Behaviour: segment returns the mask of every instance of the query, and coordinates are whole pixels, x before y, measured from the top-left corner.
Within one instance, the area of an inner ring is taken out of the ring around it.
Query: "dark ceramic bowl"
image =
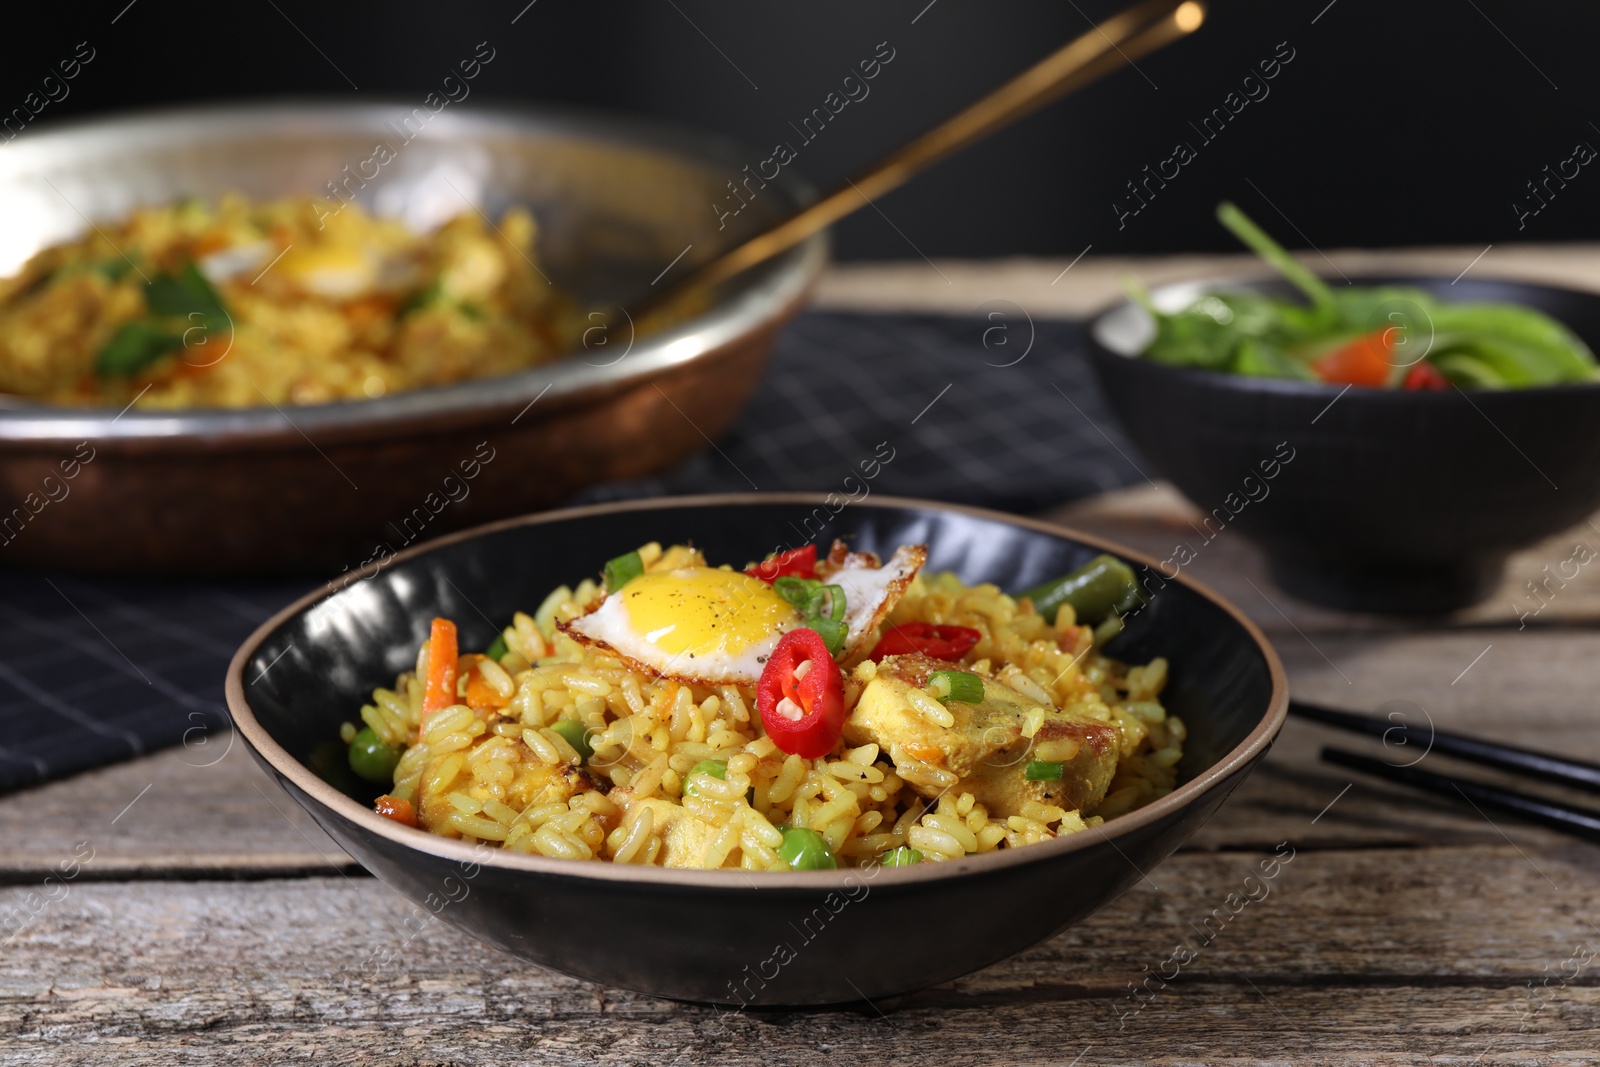
[[[1169,479],[1210,517],[1187,545],[1194,552],[1232,526],[1264,547],[1275,581],[1299,597],[1336,608],[1397,613],[1440,613],[1477,603],[1494,591],[1509,553],[1579,523],[1600,505],[1600,383],[1529,389],[1411,392],[1341,387],[1177,368],[1136,357],[1151,336],[1151,319],[1133,304],[1120,304],[1091,321],[1089,332],[1092,364],[1112,408],[1155,472]],[[1600,352],[1600,294],[1520,282],[1429,277],[1354,277],[1355,285],[1401,284],[1454,301],[1501,301],[1533,306],[1557,318]],[[1156,292],[1159,307],[1182,307],[1204,292],[1244,288],[1290,296],[1287,285],[1272,283],[1179,284]],[[1178,550],[1165,570],[1186,562]]]
[[[844,536],[856,547],[886,552],[902,543],[927,542],[931,567],[1012,589],[1028,587],[1110,550],[1148,571],[1149,563],[1112,546],[1037,522],[924,502],[874,498],[831,517],[820,496],[743,495],[610,505],[513,520],[436,541],[404,555],[371,578],[307,597],[279,614],[247,640],[230,665],[225,689],[236,726],[259,761],[338,843],[383,881],[472,935],[533,962],[597,982],[679,999],[728,1004],[815,1005],[889,996],[943,982],[1001,960],[1086,918],[1173,851],[1210,816],[1267,750],[1284,721],[1288,690],[1279,661],[1260,633],[1236,610],[1186,578],[1164,585],[1110,649],[1139,662],[1160,654],[1173,664],[1165,702],[1190,728],[1180,787],[1167,797],[1096,829],[1024,849],[908,868],[750,875],[565,861],[474,847],[401,826],[370,811],[371,792],[348,797],[311,771],[371,689],[410,665],[435,613],[457,619],[464,647],[482,647],[492,639],[491,618],[505,618],[647,539],[695,543],[713,559],[744,560],[794,540],[800,524],[822,522],[819,539]]]
[[[778,330],[800,307],[827,259],[821,235],[723,285],[706,311],[659,332],[634,338],[630,323],[587,337],[586,352],[504,377],[321,405],[164,411],[58,407],[0,395],[0,520],[5,562],[104,573],[197,576],[336,571],[454,529],[558,504],[597,482],[635,478],[669,468],[729,427],[758,382]],[[557,287],[593,307],[634,298],[677,261],[677,272],[782,218],[811,196],[809,187],[785,171],[721,229],[714,209],[755,153],[718,138],[653,123],[547,108],[478,108],[475,101],[443,110],[414,133],[413,103],[225,105],[67,123],[9,144],[0,156],[0,276],[12,273],[33,252],[142,205],[235,191],[257,198],[308,196],[337,187],[344,198],[380,141],[400,149],[355,195],[369,210],[425,230],[476,204],[494,218],[511,205],[527,206],[538,220],[540,268]]]

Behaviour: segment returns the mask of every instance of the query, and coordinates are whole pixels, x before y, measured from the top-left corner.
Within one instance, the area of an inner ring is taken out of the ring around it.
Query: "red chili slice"
[[[781,750],[810,759],[820,758],[831,751],[841,736],[844,718],[842,677],[820,634],[808,628],[798,628],[783,635],[763,670],[757,692],[758,709],[767,734]]]
[[[816,544],[809,544],[804,546],[779,553],[762,562],[747,569],[745,573],[771,585],[778,577],[788,576],[814,579],[817,556]]]
[[[967,627],[919,622],[911,622],[890,626],[868,657],[875,662],[887,656],[918,653],[939,659],[955,662],[976,646],[982,636],[979,630]]]

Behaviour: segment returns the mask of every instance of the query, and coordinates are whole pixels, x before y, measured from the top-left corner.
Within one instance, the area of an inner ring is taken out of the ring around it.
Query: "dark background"
[[[1232,198],[1291,245],[1323,247],[1596,239],[1600,233],[1600,175],[1584,170],[1519,231],[1513,200],[1525,200],[1524,184],[1570,156],[1580,140],[1600,147],[1594,7],[1571,0],[1532,4],[1501,0],[1216,0],[1200,33],[1051,107],[917,180],[837,228],[840,257],[1062,255],[1227,250],[1232,245],[1210,216],[1218,199]],[[762,148],[754,164],[806,114],[884,41],[896,52],[863,101],[847,106],[793,164],[814,182],[832,183],[1034,61],[1121,5],[1085,0],[816,0],[783,4],[730,0],[542,0],[501,3],[242,1],[233,5],[174,0],[112,0],[10,11],[0,42],[0,112],[9,112],[83,40],[96,50],[63,101],[46,106],[22,137],[68,118],[147,106],[217,99],[317,94],[339,101],[392,97],[414,106],[483,40],[497,51],[469,100],[553,101],[649,114],[730,134]],[[1249,104],[1207,144],[1192,128],[1282,43],[1294,52],[1261,101]],[[1126,197],[1125,182],[1169,156],[1180,139],[1198,154],[1143,211],[1119,228],[1112,202]]]

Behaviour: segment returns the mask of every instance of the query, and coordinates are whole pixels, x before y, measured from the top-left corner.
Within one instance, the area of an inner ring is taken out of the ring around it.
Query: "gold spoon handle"
[[[1196,30],[1204,20],[1205,8],[1196,0],[1147,0],[1107,19],[1018,76],[895,151],[844,184],[765,231],[704,264],[647,303],[654,306],[694,289],[708,288],[789,249],[902,184],[937,161],[972,144],[1042,106]]]

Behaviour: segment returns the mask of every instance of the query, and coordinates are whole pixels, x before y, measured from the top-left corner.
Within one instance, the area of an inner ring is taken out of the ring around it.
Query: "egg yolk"
[[[319,247],[289,250],[284,256],[279,271],[302,287],[319,295],[335,299],[348,299],[369,291],[377,283],[376,265],[358,249],[344,246],[328,245]]]
[[[685,568],[643,575],[626,584],[622,597],[632,631],[665,653],[693,657],[738,654],[799,619],[798,611],[774,592],[765,582],[741,572],[709,568]]]

